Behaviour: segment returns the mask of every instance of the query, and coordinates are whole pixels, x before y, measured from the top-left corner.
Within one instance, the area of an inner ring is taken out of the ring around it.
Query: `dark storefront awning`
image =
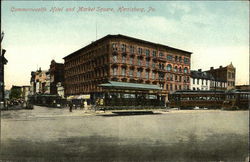
[[[99,86],[101,87],[113,89],[123,89],[127,90],[131,89],[136,90],[162,90],[162,88],[156,85],[149,84],[145,84],[133,83],[121,82],[109,81],[108,83],[100,84]]]

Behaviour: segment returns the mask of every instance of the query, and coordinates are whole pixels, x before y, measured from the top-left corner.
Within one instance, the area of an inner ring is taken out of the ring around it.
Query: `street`
[[[218,110],[210,111],[190,111],[172,111],[154,115],[116,116],[103,116],[111,112],[101,112],[87,111],[78,109],[70,113],[68,109],[63,109],[34,106],[34,110],[2,111],[1,120],[1,156],[0,160],[38,161],[141,161],[240,161],[244,161],[248,156],[248,133],[249,127],[248,123],[249,115],[249,111],[222,111]]]

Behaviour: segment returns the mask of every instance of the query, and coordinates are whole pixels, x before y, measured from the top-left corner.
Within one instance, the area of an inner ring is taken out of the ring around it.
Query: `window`
[[[149,67],[149,62],[150,61],[146,60],[146,67]]]
[[[113,68],[113,75],[116,76],[117,74],[117,68],[115,68],[117,67]]]
[[[113,51],[117,51],[117,43],[113,43],[112,46]]]
[[[161,51],[159,54],[159,58],[160,56],[161,58],[165,56],[164,55]]]
[[[134,51],[134,46],[130,46],[130,53],[132,53],[133,55]]]
[[[170,84],[170,89],[172,92],[173,89],[172,84]]]
[[[125,63],[126,61],[126,56],[122,56],[122,63]]]
[[[140,67],[141,65],[142,60],[138,58],[137,63]]]
[[[179,76],[175,75],[175,81],[178,81],[178,77]]]
[[[159,63],[159,69],[164,70],[164,64]]]
[[[175,90],[178,90],[178,86],[176,84],[175,86]]]
[[[204,80],[202,78],[202,85],[204,85]]]
[[[182,76],[179,76],[179,82],[183,81],[182,80]]]
[[[189,63],[189,59],[188,58],[184,58],[184,63],[187,64]]]
[[[116,64],[117,60],[117,55],[113,55],[113,62],[115,62]]]
[[[129,75],[130,77],[134,77],[133,76],[134,71],[131,69],[130,68]]]
[[[182,62],[182,57],[179,57],[179,62]]]
[[[163,90],[164,88],[164,84],[160,83],[159,85]]]
[[[173,57],[172,55],[167,55],[167,60],[172,61]]]
[[[152,55],[154,56],[152,57],[156,57],[156,51],[153,51]]]
[[[208,85],[208,80],[206,80],[206,85]]]
[[[169,90],[169,86],[170,85],[166,84],[166,90]]]
[[[163,80],[164,78],[164,73],[161,72],[160,71],[158,76],[160,80]]]
[[[150,56],[150,52],[147,48],[145,52],[146,53],[146,57],[149,57]]]
[[[124,68],[122,68],[122,76],[125,76],[126,74],[126,69]]]
[[[121,47],[122,52],[126,52],[126,45],[124,44],[122,44]]]
[[[184,73],[187,73],[188,71],[187,67],[184,68]]]
[[[169,63],[167,66],[167,71],[171,71],[172,69],[172,67]]]
[[[149,79],[149,73],[150,72],[146,71],[146,79]]]
[[[178,56],[175,56],[175,60],[177,63],[178,59]]]
[[[152,63],[152,67],[155,68],[155,63]]]
[[[172,74],[170,74],[170,80],[173,81],[174,75]]]
[[[179,72],[181,73],[182,72],[182,68],[180,66],[179,68]]]
[[[197,79],[197,84],[199,84],[199,79]]]
[[[182,88],[181,84],[180,86],[179,84],[179,90],[183,89]]]
[[[153,71],[152,79],[155,79],[156,75],[155,71],[154,73]]]
[[[141,71],[138,70],[137,72],[137,76],[138,78],[141,77]]]
[[[177,66],[174,67],[174,72],[177,72]]]
[[[134,58],[132,57],[130,57],[130,64],[133,64],[134,60]]]
[[[142,48],[139,47],[138,50],[138,52],[141,56],[142,52]]]

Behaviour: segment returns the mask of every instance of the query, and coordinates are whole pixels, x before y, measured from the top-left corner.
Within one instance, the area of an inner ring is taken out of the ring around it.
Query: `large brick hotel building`
[[[191,52],[186,51],[163,45],[122,35],[108,35],[72,53],[64,58],[65,62],[65,95],[68,96],[73,95],[90,94],[92,99],[103,95],[101,94],[106,90],[98,85],[112,81],[118,82],[137,83],[151,85],[156,85],[162,88],[162,90],[157,92],[164,96],[173,91],[180,90],[189,89],[190,83],[189,84],[190,74],[190,66]]]

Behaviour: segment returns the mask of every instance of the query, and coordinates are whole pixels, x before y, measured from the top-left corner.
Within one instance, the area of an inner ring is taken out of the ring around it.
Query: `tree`
[[[9,97],[11,98],[9,99],[16,99],[21,98],[21,89],[19,88],[13,88],[12,86]]]

